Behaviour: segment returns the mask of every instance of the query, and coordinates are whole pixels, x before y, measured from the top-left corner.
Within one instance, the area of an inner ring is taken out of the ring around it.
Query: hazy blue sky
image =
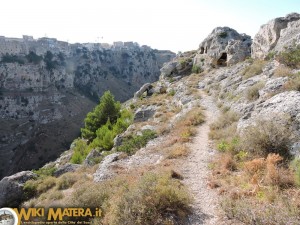
[[[300,0],[146,0],[54,0],[6,0],[1,2],[0,25],[0,35],[10,37],[20,37],[24,34],[33,36],[37,38],[45,36],[71,42],[106,42],[111,43],[115,41],[135,41],[141,44],[145,44],[157,49],[169,49],[176,52],[197,49],[200,42],[217,26],[229,26],[241,33],[247,33],[253,37],[261,25],[276,17],[284,16],[291,12],[300,12]]]

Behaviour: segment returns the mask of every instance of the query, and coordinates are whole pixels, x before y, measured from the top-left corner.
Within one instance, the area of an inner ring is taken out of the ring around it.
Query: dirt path
[[[189,224],[192,225],[210,224],[216,225],[229,224],[223,221],[218,204],[218,194],[207,186],[209,174],[211,173],[208,167],[210,161],[216,153],[211,146],[212,144],[208,137],[209,129],[209,124],[213,122],[218,117],[219,111],[212,98],[203,93],[201,103],[205,109],[206,119],[207,122],[197,128],[197,135],[189,145],[191,153],[185,161],[182,173],[185,178],[184,182],[191,191],[194,196],[195,201],[193,205],[193,213],[189,219]]]

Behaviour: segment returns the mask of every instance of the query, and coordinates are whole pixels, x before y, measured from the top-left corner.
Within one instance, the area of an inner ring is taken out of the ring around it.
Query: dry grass
[[[280,66],[276,68],[274,72],[274,76],[277,77],[282,77],[291,76],[292,72],[293,71],[289,68],[285,66]]]
[[[291,141],[290,139],[291,135],[291,131],[284,126],[281,125],[274,122],[265,120],[256,121],[256,125],[249,126],[243,133],[241,137],[241,141],[243,149],[247,150],[247,151],[256,156],[256,155],[266,157],[270,153],[277,153],[286,158],[290,157],[289,153],[289,149]]]
[[[244,79],[247,79],[254,76],[261,74],[263,72],[262,70],[266,64],[266,61],[258,60],[255,61],[250,65],[246,68],[245,69],[242,73]]]
[[[262,82],[260,82],[250,87],[246,90],[246,98],[250,101],[254,101],[258,99],[259,97],[259,90],[261,90],[263,88],[265,84]]]
[[[300,75],[298,74],[294,75],[283,87],[282,90],[285,91],[300,91]]]
[[[237,122],[239,118],[237,114],[231,111],[227,111],[220,115],[219,117],[215,122],[210,125],[210,130],[209,137],[214,140],[222,140],[222,139],[226,140],[230,137],[234,136],[236,132],[236,122]]]
[[[176,144],[172,146],[171,146],[169,150],[169,153],[167,158],[170,159],[174,159],[188,156],[189,152],[189,149],[186,145],[182,144]]]

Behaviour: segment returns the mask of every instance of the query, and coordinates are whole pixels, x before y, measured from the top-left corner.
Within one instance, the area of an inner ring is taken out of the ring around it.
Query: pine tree
[[[108,120],[109,120],[111,124],[114,124],[120,116],[120,109],[121,107],[120,102],[118,102],[114,100],[114,96],[109,92],[111,91],[106,91],[103,95],[100,100],[100,103],[95,107],[93,111],[87,114],[87,116],[84,121],[85,123],[85,127],[81,129],[82,135],[82,137],[91,141],[95,138],[96,138],[96,131],[102,126],[106,124]]]

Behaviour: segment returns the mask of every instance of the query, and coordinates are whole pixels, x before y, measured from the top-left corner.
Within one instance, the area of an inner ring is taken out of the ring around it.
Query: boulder
[[[274,51],[282,51],[286,47],[293,44],[295,41],[299,43],[299,32],[300,14],[294,13],[286,15],[286,17],[282,17],[276,18],[261,26],[260,29],[253,39],[252,50],[252,58],[264,59],[270,52]]]
[[[174,72],[176,68],[177,64],[177,62],[176,61],[173,61],[169,62],[165,64],[164,65],[160,70],[162,78],[163,77],[167,77],[171,76]]]
[[[241,132],[250,125],[255,124],[260,120],[272,120],[272,122],[276,123],[280,126],[285,126],[289,128],[292,132],[294,137],[296,137],[295,142],[299,142],[300,130],[300,92],[294,91],[288,91],[276,95],[262,103],[256,106],[254,110],[252,111],[251,116],[244,119],[240,119],[238,123],[238,131]]]
[[[26,181],[33,179],[37,177],[37,175],[30,171],[23,171],[7,177],[4,177],[0,182],[0,208],[3,207],[18,207],[20,203],[24,200],[24,196],[23,187]]]
[[[205,67],[214,67],[230,65],[243,61],[250,56],[251,52],[251,37],[245,34],[240,34],[235,30],[231,28],[227,27],[216,27],[212,32],[199,46],[198,53],[194,59],[194,66]]]
[[[151,94],[149,93],[154,93],[150,91],[152,90],[151,89],[154,87],[149,83],[147,83],[143,85],[139,90],[140,91],[138,91],[134,94],[134,98],[138,98],[142,96],[144,92],[148,91],[147,92],[147,96]]]
[[[55,171],[53,175],[56,177],[58,177],[68,172],[73,172],[77,170],[82,166],[78,164],[66,163],[68,164],[65,164],[60,167]]]
[[[101,156],[101,152],[97,151],[96,149],[92,149],[85,159],[83,164],[86,166],[91,166],[95,165],[95,163],[94,159]]]
[[[120,155],[122,155],[122,153],[118,152],[116,153],[111,154],[107,156],[106,156],[100,164],[99,167],[95,173],[93,174],[94,178],[94,182],[99,182],[108,179],[113,176],[112,172],[109,168],[112,163],[118,160]]]
[[[134,122],[141,122],[149,120],[151,118],[152,118],[156,111],[156,106],[147,106],[145,107],[139,108],[136,112],[134,116]]]

